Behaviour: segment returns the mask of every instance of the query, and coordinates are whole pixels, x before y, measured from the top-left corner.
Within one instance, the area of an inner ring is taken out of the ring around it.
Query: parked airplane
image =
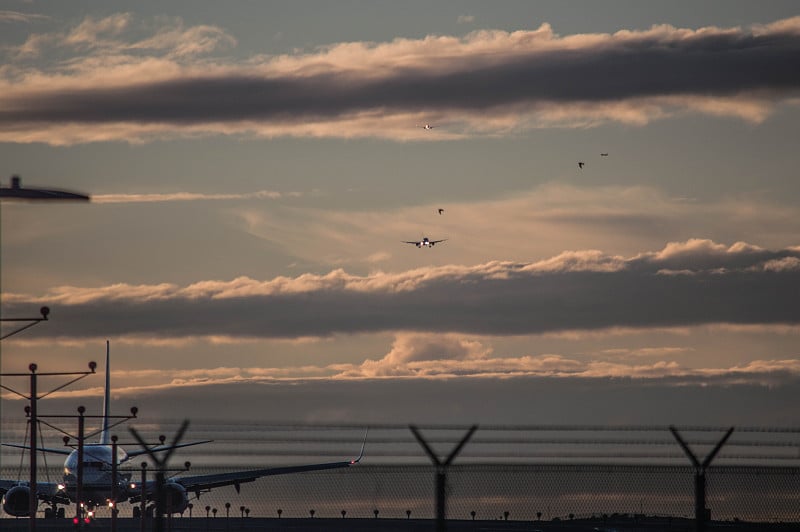
[[[164,508],[170,507],[172,513],[181,513],[188,507],[190,493],[197,497],[213,488],[234,485],[238,493],[240,485],[267,476],[348,467],[359,462],[363,456],[364,444],[357,459],[345,461],[258,469],[206,475],[174,477],[167,480],[162,492]],[[112,447],[108,430],[110,395],[109,357],[107,352],[103,423],[99,444],[84,444],[82,498],[89,513],[99,506],[112,506]],[[45,511],[45,518],[64,517],[65,509],[58,506],[76,503],[77,491],[78,451],[53,448],[37,448],[36,451],[68,455],[64,464],[63,482],[37,482],[37,498],[50,506]],[[17,517],[28,517],[31,493],[27,482],[0,479],[0,491],[4,513]],[[131,473],[119,471],[118,475],[117,502],[141,503],[142,487],[131,478]],[[117,447],[117,464],[121,466],[133,458],[148,453],[146,449],[127,451]],[[210,442],[210,440],[180,444],[155,446],[149,452],[158,452]],[[156,503],[156,480],[148,480],[144,490],[147,502]],[[27,446],[2,443],[6,446],[31,449]],[[133,509],[138,514],[138,506]]]
[[[403,241],[403,243],[415,244],[417,248],[426,247],[432,247],[438,243],[443,242],[448,239],[438,240],[431,240],[427,237],[424,237],[421,241]]]

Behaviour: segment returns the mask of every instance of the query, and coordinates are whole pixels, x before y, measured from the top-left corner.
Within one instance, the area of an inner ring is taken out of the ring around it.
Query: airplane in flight
[[[0,186],[0,198],[23,200],[69,200],[90,201],[90,196],[79,193],[56,189],[49,189],[29,187],[23,187],[21,183],[21,177],[14,175],[11,179],[11,187],[6,187]]]
[[[431,130],[435,128],[436,126],[426,123],[426,124],[419,126],[420,127],[423,129],[427,130]]]
[[[421,240],[417,241],[403,241],[403,243],[414,244],[417,248],[428,247],[433,247],[435,244],[446,241],[448,239],[436,240],[431,240],[427,237],[425,237]]]
[[[167,479],[162,492],[162,503],[169,513],[183,513],[190,501],[190,494],[199,499],[201,493],[209,492],[213,488],[232,485],[239,491],[241,484],[254,481],[261,477],[302,472],[349,467],[359,462],[363,456],[366,435],[359,455],[356,459],[334,462],[266,468],[196,476],[178,476]],[[109,426],[110,382],[109,356],[107,352],[102,431],[99,443],[84,444],[82,496],[87,513],[84,519],[93,518],[95,509],[102,506],[113,507],[112,474],[112,446],[110,441]],[[78,450],[51,448],[37,448],[36,451],[67,455],[64,465],[63,482],[37,482],[37,499],[49,506],[45,511],[45,518],[64,518],[66,506],[76,503],[77,493]],[[2,497],[2,508],[6,514],[16,517],[29,517],[31,491],[26,481],[0,479],[0,493]],[[117,501],[140,504],[143,490],[141,485],[133,480],[131,473],[118,469]],[[117,467],[127,464],[131,459],[148,453],[148,449],[126,451],[117,446]],[[208,443],[212,440],[207,440],[178,444],[156,446],[149,449],[149,453],[159,453],[178,448]],[[147,502],[152,504],[148,511],[152,510],[156,503],[157,480],[147,480],[144,491]],[[1,445],[31,450],[28,446],[4,443]],[[134,515],[139,514],[139,506],[134,506]]]

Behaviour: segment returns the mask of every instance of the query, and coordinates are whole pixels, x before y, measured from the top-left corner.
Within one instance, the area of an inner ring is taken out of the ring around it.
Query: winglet
[[[363,458],[365,446],[369,428],[368,430],[368,426],[365,431],[364,439],[362,445],[359,456],[355,459],[350,461],[351,466],[352,465],[361,462],[359,461]]]

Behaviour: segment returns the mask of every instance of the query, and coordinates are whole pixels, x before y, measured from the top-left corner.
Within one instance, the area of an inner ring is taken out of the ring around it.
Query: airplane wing
[[[45,452],[65,455],[69,455],[73,450],[70,448],[47,448],[37,447],[37,451],[41,452]],[[24,449],[29,450],[30,446],[16,444],[6,443],[1,443],[2,446]]]
[[[354,465],[360,462],[364,455],[364,448],[367,443],[367,436],[369,428],[364,434],[364,441],[361,445],[361,451],[356,459],[339,462],[328,462],[320,464],[310,464],[293,466],[273,467],[262,469],[255,469],[247,471],[234,471],[230,473],[218,473],[210,475],[195,475],[188,477],[175,477],[170,481],[181,485],[189,493],[194,493],[196,497],[200,499],[200,493],[209,491],[213,488],[219,488],[225,486],[235,486],[238,493],[240,484],[254,481],[262,477],[277,475],[284,475],[292,473],[302,473],[306,471],[319,471],[327,469],[337,469]],[[156,491],[156,482],[151,480],[146,483],[148,498]],[[141,501],[141,495],[133,495],[129,500],[133,503]]]
[[[261,477],[312,471],[342,468],[354,465],[356,460],[338,462],[279,467],[245,471],[174,478],[174,481],[180,484],[189,492],[197,493],[218,487],[234,485],[238,488],[240,484],[254,481]]]
[[[447,240],[448,239],[441,239],[443,240],[438,240],[430,241],[432,245],[433,244],[443,242]]]
[[[172,445],[167,445],[157,446],[149,449],[149,453],[150,452],[161,452],[169,450],[174,449],[208,443],[212,442],[214,440],[202,440],[204,441],[199,441],[180,444]],[[128,459],[148,453],[148,450],[144,449],[138,450],[132,450],[127,452]]]
[[[358,457],[348,461],[344,461],[269,468],[225,473],[174,478],[173,481],[183,486],[187,492],[193,492],[199,497],[200,492],[208,491],[212,488],[234,485],[238,492],[240,484],[254,481],[261,477],[321,470],[335,469],[349,467],[360,462],[363,457],[368,430],[365,434],[360,453]]]
[[[418,241],[401,241],[404,243],[414,244],[417,245],[421,243]]]

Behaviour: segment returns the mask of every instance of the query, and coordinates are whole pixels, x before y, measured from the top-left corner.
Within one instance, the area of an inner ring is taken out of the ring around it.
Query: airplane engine
[[[2,499],[2,507],[6,514],[17,517],[25,517],[29,516],[29,509],[31,493],[29,486],[15,486],[6,492]]]
[[[187,491],[182,485],[175,482],[166,482],[164,486],[162,494],[164,508],[166,513],[181,513],[186,509],[189,501]]]

